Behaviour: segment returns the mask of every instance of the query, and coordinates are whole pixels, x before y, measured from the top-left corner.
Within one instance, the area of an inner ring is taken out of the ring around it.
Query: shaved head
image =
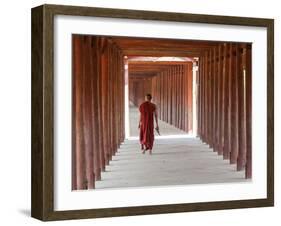
[[[146,94],[145,98],[147,99],[145,100],[151,101],[152,97],[151,94]]]

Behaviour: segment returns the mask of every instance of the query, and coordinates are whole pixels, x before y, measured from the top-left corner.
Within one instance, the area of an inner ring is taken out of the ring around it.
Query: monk
[[[142,152],[144,155],[145,151],[149,150],[149,154],[152,154],[152,150],[154,141],[154,116],[155,118],[156,126],[155,130],[159,131],[158,120],[157,110],[155,104],[151,102],[152,98],[151,94],[146,94],[145,98],[145,102],[142,103],[139,108],[140,113],[139,124],[138,128],[140,129],[140,134],[139,138],[140,140]]]

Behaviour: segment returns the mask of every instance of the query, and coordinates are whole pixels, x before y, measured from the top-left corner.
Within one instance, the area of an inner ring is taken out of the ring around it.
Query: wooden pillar
[[[102,94],[101,98],[102,104],[102,113],[103,119],[101,123],[102,123],[102,127],[104,128],[103,132],[104,142],[104,167],[102,167],[102,171],[105,171],[105,165],[109,165],[109,136],[108,127],[109,129],[108,118],[109,120],[108,113],[109,110],[108,105],[109,103],[107,98],[109,90],[108,89],[108,43],[107,39],[105,39],[103,45],[102,51],[101,68],[101,78],[102,86],[101,84]]]
[[[117,70],[117,57],[116,48],[114,44],[113,45],[113,50],[112,65],[113,69],[112,78],[112,84],[113,82],[112,89],[113,93],[112,98],[113,101],[112,102],[113,109],[112,109],[113,127],[114,128],[113,135],[113,150],[112,154],[114,155],[116,154],[117,142],[117,136],[116,132],[118,131],[117,128],[116,124],[117,118],[117,104],[116,106],[117,98],[117,84],[116,80]]]
[[[221,145],[221,111],[222,103],[221,99],[222,95],[221,94],[222,88],[221,83],[222,85],[222,48],[221,44],[219,44],[218,49],[218,60],[217,64],[218,68],[217,83],[218,83],[217,90],[217,121],[216,140],[216,146],[218,154],[220,155],[222,154]]]
[[[98,171],[96,174],[96,180],[101,180],[101,171],[105,169],[104,160],[104,137],[99,135],[103,134],[103,130],[102,121],[104,120],[102,112],[102,60],[102,45],[101,41],[102,41],[100,37],[92,37],[95,41],[95,47],[93,44],[93,49],[91,50],[96,52],[96,66],[92,64],[92,67],[96,67],[96,76],[93,78],[96,78],[96,95],[98,96],[93,96],[95,99],[97,103],[96,104],[98,111],[97,110],[98,124],[97,122],[98,130],[98,134],[97,141],[99,144],[97,154],[98,161],[98,165],[97,169]]]
[[[184,94],[183,103],[184,108],[183,123],[184,123],[183,128],[184,131],[188,132],[188,93],[187,95],[188,89],[188,77],[187,79],[188,71],[188,64],[185,64],[183,67],[182,74],[183,72],[183,85],[184,83],[183,90],[183,96]]]
[[[174,69],[176,71],[174,71],[175,87],[175,108],[174,106],[175,114],[174,112],[175,116],[174,125],[177,126],[178,122],[178,68],[176,65]]]
[[[172,124],[173,111],[173,107],[172,103],[173,104],[172,100],[173,96],[172,97],[173,87],[172,85],[173,81],[172,72],[172,68],[170,68],[169,71],[169,79],[170,83],[169,98],[170,112],[169,123]]]
[[[237,77],[239,61],[238,54],[238,48],[237,44],[234,44],[234,55],[232,65],[233,63],[232,74],[232,84],[231,82],[232,88],[232,101],[231,128],[231,144],[230,163],[232,164],[236,164],[237,162],[239,144],[238,135],[238,94]]]
[[[178,102],[179,92],[179,82],[178,77],[179,79],[178,72],[178,66],[175,66],[175,122],[174,126],[178,127],[178,114],[179,106],[178,108],[179,104]]]
[[[198,86],[199,91],[198,89],[198,102],[197,100],[198,106],[198,133],[199,137],[202,137],[202,102],[203,104],[202,97],[202,68],[203,66],[202,61],[202,57],[200,57],[199,60],[199,71],[198,69],[199,73]]]
[[[107,64],[108,70],[108,90],[109,90],[107,98],[108,98],[108,115],[109,119],[108,122],[109,140],[109,155],[108,157],[110,161],[112,159],[113,145],[113,134],[112,126],[113,122],[112,117],[112,93],[113,95],[112,88],[112,52],[113,52],[111,43],[109,43],[108,62],[108,66]]]
[[[206,139],[206,143],[209,144],[210,142],[210,135],[209,130],[210,130],[209,126],[210,120],[209,116],[210,106],[210,98],[209,94],[210,88],[210,81],[209,74],[210,64],[209,53],[210,52],[206,51],[206,62],[205,79],[206,84],[205,87],[205,112],[206,128],[205,135]]]
[[[193,120],[193,66],[192,62],[189,62],[187,68],[187,82],[188,104],[188,112],[187,116],[188,126],[187,130],[188,132],[192,132],[193,124],[192,126]]]
[[[237,170],[239,171],[244,169],[246,162],[246,102],[245,98],[246,94],[245,80],[246,68],[246,47],[245,45],[241,46],[240,44],[238,54],[239,60],[239,64],[238,83],[238,89],[239,109],[239,146],[237,164]]]
[[[182,73],[182,66],[180,65],[178,66],[179,70],[178,72],[179,80],[179,106],[178,104],[179,110],[179,117],[178,124],[179,122],[178,128],[181,129],[182,129],[182,121],[183,123],[182,110],[183,106],[182,99],[183,95],[184,95],[182,87],[183,86]]]
[[[172,104],[171,100],[172,101],[171,97],[172,97],[171,93],[172,89],[171,84],[171,68],[168,69],[168,75],[167,73],[168,79],[168,85],[169,83],[168,88],[168,116],[167,123],[171,124],[172,110],[172,106],[171,102]]]
[[[83,89],[82,93],[83,97],[83,106],[80,110],[82,110],[83,114],[83,128],[85,143],[85,158],[86,176],[87,178],[85,182],[88,189],[93,189],[95,185],[94,170],[94,164],[93,160],[95,155],[94,156],[93,137],[93,133],[92,120],[93,122],[92,113],[91,102],[93,97],[91,96],[92,86],[91,82],[92,76],[92,67],[90,59],[91,55],[91,40],[89,36],[85,36],[84,39],[83,49],[84,49],[85,62],[83,66]]]
[[[169,104],[170,106],[169,99],[169,84],[170,86],[169,82],[168,71],[167,69],[165,72],[164,70],[164,80],[165,86],[164,88],[165,92],[164,90],[165,96],[165,114],[164,121],[168,123],[169,111]]]
[[[201,92],[200,90],[201,95],[200,93],[201,98],[200,99],[200,121],[201,127],[200,125],[201,129],[200,129],[201,131],[201,137],[203,137],[204,133],[204,127],[203,123],[204,124],[203,114],[204,106],[203,108],[204,104],[204,84],[203,86],[204,82],[204,59],[205,58],[201,57],[201,61],[200,80],[201,80],[200,85],[201,89],[200,87]]]
[[[164,79],[163,72],[161,72],[160,79],[160,95],[161,111],[161,119],[164,120]]]
[[[212,143],[213,151],[217,151],[216,130],[217,132],[217,117],[218,119],[217,110],[217,98],[218,84],[217,61],[217,48],[213,48],[213,69],[212,67],[213,74],[213,96],[212,94],[213,100],[213,105],[212,109],[213,113],[212,134],[212,141],[213,139]]]
[[[178,85],[179,83],[178,90],[179,88],[178,93],[179,97],[178,98],[179,103],[178,110],[178,124],[177,128],[178,128],[182,130],[183,123],[182,112],[183,107],[184,107],[182,103],[184,93],[183,92],[183,83],[182,85],[183,80],[182,67],[181,65],[176,66],[178,67],[178,78],[179,80]]]
[[[221,69],[222,67],[221,76],[221,82],[220,86],[221,92],[221,106],[220,111],[221,115],[220,120],[221,121],[220,128],[220,137],[219,154],[223,154],[224,146],[225,130],[224,132],[225,127],[226,109],[226,92],[225,88],[226,84],[227,64],[226,66],[227,60],[226,61],[227,50],[226,43],[224,43],[223,45],[222,43],[221,60]]]
[[[91,103],[89,103],[89,105],[92,109],[92,124],[93,132],[92,136],[94,152],[94,157],[92,161],[94,162],[94,171],[96,181],[101,179],[100,157],[100,155],[101,145],[99,137],[100,127],[99,121],[100,123],[99,102],[98,104],[97,96],[99,95],[98,90],[99,73],[98,60],[99,56],[98,47],[98,43],[96,38],[92,38],[91,41],[90,52],[90,56],[87,58],[89,62],[90,66],[91,79],[89,83],[91,84]]]
[[[175,90],[174,85],[175,82],[174,77],[174,67],[172,67],[171,70],[170,74],[171,76],[171,120],[170,124],[174,124],[174,116],[175,118],[174,109],[174,102],[175,104],[174,97],[174,88]]]
[[[74,127],[72,135],[73,143],[73,159],[75,160],[75,164],[72,166],[73,176],[73,185],[72,189],[85,189],[86,187],[85,180],[86,182],[86,173],[85,166],[84,161],[85,163],[84,134],[83,127],[81,126],[83,122],[83,114],[80,110],[83,106],[82,96],[83,84],[82,76],[83,76],[84,55],[83,40],[80,36],[73,36],[73,75],[74,79],[73,88],[74,89],[73,94],[73,107],[74,111],[73,118],[73,127]]]
[[[186,131],[185,124],[186,119],[187,121],[185,114],[186,110],[185,105],[185,94],[187,89],[186,85],[186,81],[184,71],[184,66],[186,65],[181,65],[181,71],[182,87],[182,111],[181,115],[182,119],[181,129],[184,131]]]
[[[205,85],[205,72],[206,68],[205,63],[206,59],[204,55],[202,58],[202,85],[201,83],[202,89],[202,111],[201,109],[202,113],[202,141],[205,142],[206,142],[205,135],[205,130],[206,126],[205,115],[206,108],[205,107],[205,90],[206,92]]]
[[[231,107],[230,102],[230,85],[231,79],[230,81],[231,67],[231,59],[230,48],[230,44],[226,44],[224,54],[225,60],[225,64],[224,83],[224,136],[223,155],[223,159],[229,159],[230,147],[230,139],[231,141],[230,132],[230,116],[231,110],[230,112]]]
[[[214,50],[210,50],[209,53],[209,88],[209,110],[209,145],[212,149],[214,146],[213,141],[214,141],[213,137],[214,127],[214,84],[214,61],[215,63],[214,56]]]

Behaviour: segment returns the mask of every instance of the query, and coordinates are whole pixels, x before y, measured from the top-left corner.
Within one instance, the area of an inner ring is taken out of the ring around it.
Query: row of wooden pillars
[[[205,53],[199,60],[198,95],[198,133],[199,137],[225,159],[229,159],[230,164],[236,164],[238,171],[245,169],[245,178],[251,178],[252,174],[252,159],[251,134],[252,134],[251,125],[251,44],[221,43]]]
[[[152,78],[152,95],[156,104],[158,107],[158,114],[160,119],[184,131],[188,132],[192,132],[192,121],[193,105],[192,101],[193,79],[192,81],[193,75],[193,62],[187,62],[180,65],[172,66],[167,70],[159,73],[158,75]]]
[[[72,42],[73,69],[72,78],[73,82],[72,105],[72,190],[89,189],[95,188],[95,181],[101,180],[101,173],[115,154],[118,148],[125,138],[125,81],[124,56],[121,49],[110,39],[103,37],[93,36],[73,35]],[[201,139],[232,164],[237,164],[237,170],[246,169],[245,177],[250,179],[252,174],[251,143],[251,44],[222,43],[205,52],[199,59],[199,72],[197,77],[198,97],[197,101],[198,135]],[[146,93],[151,93],[154,101],[158,107],[159,118],[164,121],[187,132],[191,132],[193,125],[193,113],[194,109],[193,92],[193,62],[185,62],[178,65],[172,65],[167,69],[147,78],[129,79],[130,100],[137,106],[142,102]]]
[[[149,93],[151,94],[152,92],[152,77],[145,76],[141,76],[135,77],[129,75],[129,99],[130,103],[136,107],[139,107],[142,102],[144,102],[145,98],[145,95]],[[154,98],[153,96],[153,100],[154,102]]]
[[[101,172],[104,171],[106,166],[115,154],[119,146],[125,137],[124,98],[124,68],[123,57],[120,49],[109,40],[101,37],[77,35],[73,35],[72,39],[73,59],[73,68],[72,79],[73,89],[72,104],[73,110],[72,133],[72,189],[91,189],[95,188],[95,181],[101,179]]]
[[[156,104],[159,118],[160,119],[186,132],[192,132],[193,124],[193,87],[193,62],[188,61],[178,65],[172,65],[165,70],[155,74],[154,76],[131,76],[129,82],[129,100],[137,107],[143,102],[146,94],[148,93],[152,94],[152,101]]]

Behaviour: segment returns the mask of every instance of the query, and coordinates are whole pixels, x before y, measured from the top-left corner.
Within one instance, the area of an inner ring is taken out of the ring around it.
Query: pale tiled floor
[[[161,132],[161,137],[156,137],[152,155],[148,153],[142,154],[140,148],[139,142],[137,138],[133,139],[125,140],[108,166],[106,166],[106,171],[102,173],[102,180],[96,182],[96,189],[107,188],[135,187],[152,186],[185,185],[192,184],[219,183],[242,182],[250,182],[244,178],[244,171],[237,172],[235,166],[229,164],[228,160],[224,160],[199,139],[188,135],[184,132],[159,120],[159,125]],[[138,112],[136,108],[130,108],[131,135],[138,136],[138,130],[137,126],[138,118]],[[164,136],[172,134],[185,135],[188,137],[168,138]]]

